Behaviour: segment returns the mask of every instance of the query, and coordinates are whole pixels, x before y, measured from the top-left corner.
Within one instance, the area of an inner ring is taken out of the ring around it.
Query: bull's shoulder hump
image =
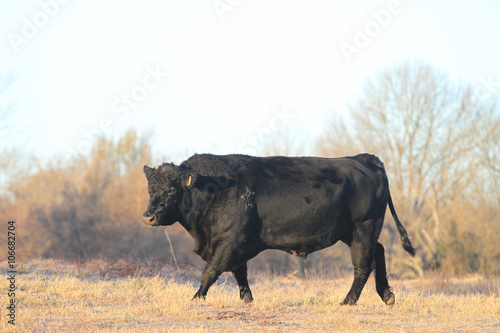
[[[240,167],[249,161],[256,158],[248,155],[224,155],[202,154],[196,154],[181,163],[181,167],[187,168],[205,175],[220,175],[235,174]]]

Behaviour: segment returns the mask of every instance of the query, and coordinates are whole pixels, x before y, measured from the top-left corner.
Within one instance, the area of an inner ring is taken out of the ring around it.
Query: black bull
[[[310,253],[331,246],[340,240],[349,246],[354,270],[354,282],[342,304],[355,304],[372,270],[375,270],[376,290],[384,302],[390,306],[394,304],[395,298],[388,284],[385,265],[384,248],[378,241],[382,227],[387,204],[396,223],[404,249],[412,255],[416,253],[404,228],[397,217],[390,195],[388,181],[382,162],[374,155],[363,154],[352,157],[334,158],[300,157],[256,157],[240,155],[194,155],[180,165],[165,164],[156,169],[145,166],[150,202],[143,216],[144,223],[149,226],[170,225],[178,221],[191,235],[196,243],[194,251],[208,263],[202,273],[200,288],[193,298],[205,298],[208,290],[223,272],[231,270],[239,286],[241,299],[247,302],[253,301],[247,278],[247,261],[265,249],[278,249],[304,258]]]

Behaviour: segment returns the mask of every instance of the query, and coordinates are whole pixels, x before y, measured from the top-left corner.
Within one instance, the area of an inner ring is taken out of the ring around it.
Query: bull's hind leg
[[[385,261],[384,248],[381,243],[377,243],[376,245],[375,260],[376,264],[375,268],[376,288],[377,292],[383,301],[389,306],[393,306],[395,302],[395,296],[392,292],[390,287],[388,283],[386,269]]]
[[[245,301],[243,302],[248,303],[249,303],[253,301],[252,293],[251,293],[248,282],[247,275],[247,264],[245,263],[232,272],[239,286],[240,294],[240,299]]]
[[[358,300],[365,284],[368,279],[371,272],[375,267],[375,244],[377,239],[374,236],[373,229],[373,224],[371,220],[364,222],[356,227],[353,232],[353,237],[351,241],[346,243],[350,246],[351,258],[354,269],[354,280],[350,290],[341,305],[354,305]]]

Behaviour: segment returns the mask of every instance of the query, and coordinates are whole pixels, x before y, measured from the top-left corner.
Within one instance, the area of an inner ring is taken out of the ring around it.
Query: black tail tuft
[[[413,247],[411,243],[407,237],[406,235],[405,239],[402,235],[401,237],[402,245],[405,250],[413,257],[415,257],[416,253],[416,249]]]
[[[410,255],[414,257],[416,253],[416,249],[412,246],[411,241],[410,241],[406,230],[403,226],[399,220],[394,208],[392,200],[390,193],[389,194],[389,200],[388,202],[391,213],[395,221],[397,229],[400,235],[401,242],[403,247]]]

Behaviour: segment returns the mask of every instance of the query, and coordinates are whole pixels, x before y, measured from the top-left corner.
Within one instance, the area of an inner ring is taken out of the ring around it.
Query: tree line
[[[417,250],[416,258],[407,257],[401,247],[391,215],[387,214],[380,241],[385,245],[389,273],[401,276],[419,276],[430,270],[455,275],[473,273],[500,274],[500,249],[496,246],[500,241],[500,113],[493,93],[488,99],[471,85],[453,82],[442,72],[427,64],[411,61],[382,70],[366,83],[343,117],[333,116],[314,145],[316,156],[335,157],[370,152],[380,157],[385,165],[395,206]],[[168,227],[168,239],[163,228],[146,228],[140,221],[148,202],[147,184],[142,169],[144,164],[159,164],[166,161],[152,155],[150,135],[130,130],[117,140],[101,137],[88,156],[76,156],[64,163],[56,160],[40,167],[35,159],[22,165],[22,155],[16,150],[4,150],[0,168],[2,172],[0,193],[1,221],[16,219],[20,257],[25,259],[35,257],[60,257],[68,259],[113,258],[172,260],[172,251],[178,261],[202,267],[203,263],[192,251],[194,244],[189,235],[179,226]],[[351,267],[347,246],[336,245],[311,255],[306,263],[279,251],[266,251],[250,262],[250,267],[278,272],[338,271]],[[283,133],[271,139],[262,154],[300,154],[300,142],[296,142],[290,133]]]

